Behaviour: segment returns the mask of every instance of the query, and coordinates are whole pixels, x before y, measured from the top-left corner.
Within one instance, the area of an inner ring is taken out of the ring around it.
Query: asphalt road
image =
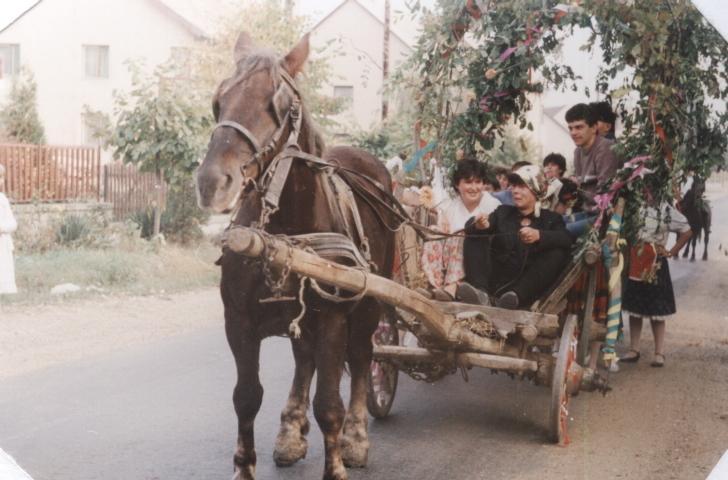
[[[368,468],[350,471],[351,479],[435,479],[636,478],[704,478],[728,446],[728,409],[720,399],[728,398],[728,348],[728,327],[715,329],[723,344],[691,331],[686,338],[668,337],[668,348],[675,352],[665,369],[651,369],[645,364],[625,367],[612,379],[616,391],[606,397],[596,394],[582,394],[574,400],[571,412],[572,446],[563,449],[549,444],[545,438],[550,390],[483,371],[471,370],[467,384],[458,373],[434,385],[418,383],[401,374],[399,389],[391,417],[370,423],[371,448]],[[235,369],[220,324],[182,335],[166,337],[141,346],[91,356],[5,379],[0,385],[0,446],[37,480],[80,480],[225,479],[231,475],[236,421],[231,400]],[[287,340],[276,338],[264,341],[261,363],[265,398],[256,423],[259,479],[319,479],[323,468],[321,436],[312,418],[308,457],[291,468],[279,469],[273,465],[272,452],[278,421],[292,377],[292,359]],[[701,277],[695,269],[716,265],[728,273],[728,262],[709,264],[678,262],[673,269],[678,297],[691,290]],[[698,326],[727,321],[728,302],[713,295],[711,313]],[[721,224],[715,231],[711,255],[721,255],[716,246],[728,232]],[[725,197],[714,204],[714,209],[728,211]],[[642,438],[632,432],[635,427],[649,432]],[[629,394],[639,401],[630,405]]]

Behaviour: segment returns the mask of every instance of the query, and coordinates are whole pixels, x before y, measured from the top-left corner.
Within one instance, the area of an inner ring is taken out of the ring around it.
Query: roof
[[[9,28],[38,5],[43,0],[30,0],[26,1],[20,0],[13,2],[10,6],[10,16],[3,19],[4,24],[0,22],[0,33],[2,33]]]
[[[543,107],[543,115],[551,120],[565,131],[568,133],[568,128],[564,125],[564,121],[562,121],[563,116],[561,116],[562,113],[567,107],[563,105],[559,106]]]
[[[311,30],[315,30],[330,18],[345,5],[350,2],[359,6],[380,24],[384,25],[383,11],[381,16],[359,0],[343,0],[342,2],[315,24]],[[394,28],[390,25],[390,34],[396,38],[411,50],[413,42],[405,40],[401,34]]]
[[[204,18],[210,18],[210,15],[195,14],[193,9],[189,7],[189,2],[180,3],[174,0],[148,0],[164,12],[170,18],[179,24],[193,36],[196,38],[204,38],[210,35],[204,28],[200,26],[197,19]],[[0,34],[7,30],[43,2],[43,0],[14,0],[11,6],[15,11],[11,10],[9,18],[4,19],[7,23],[4,25],[0,22]],[[197,13],[203,11],[198,9]]]

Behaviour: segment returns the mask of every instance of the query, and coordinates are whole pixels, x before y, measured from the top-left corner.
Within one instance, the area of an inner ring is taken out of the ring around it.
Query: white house
[[[49,144],[94,144],[82,114],[85,104],[92,109],[110,113],[113,107],[112,91],[129,89],[130,77],[125,62],[131,59],[143,59],[147,66],[152,67],[166,60],[172,55],[180,54],[196,40],[206,36],[206,32],[180,13],[169,0],[39,0],[30,2],[26,10],[0,31],[0,60],[2,64],[2,75],[0,79],[0,102],[4,102],[14,76],[22,65],[29,68],[34,74],[38,87],[38,110]]]
[[[330,45],[338,53],[329,59],[333,74],[330,80],[324,87],[328,94],[349,99],[347,110],[335,118],[341,129],[338,133],[345,133],[348,127],[369,128],[381,120],[383,80],[382,75],[384,23],[384,12],[375,12],[366,4],[359,0],[344,0],[312,28],[311,45],[316,48]],[[390,41],[389,68],[391,74],[411,54],[412,48],[397,31],[393,14],[390,29]],[[397,101],[390,102],[390,110],[395,109]]]

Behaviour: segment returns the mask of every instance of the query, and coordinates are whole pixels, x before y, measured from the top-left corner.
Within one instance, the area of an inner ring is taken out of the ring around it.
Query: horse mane
[[[259,49],[239,60],[236,65],[236,71],[233,77],[224,83],[219,95],[223,95],[232,88],[245,80],[255,73],[261,71],[267,71],[272,80],[274,89],[279,88],[282,68],[279,56],[271,49]],[[325,148],[325,142],[305,104],[299,88],[299,95],[301,95],[301,107],[302,121],[299,139],[302,149],[318,157],[322,154]]]

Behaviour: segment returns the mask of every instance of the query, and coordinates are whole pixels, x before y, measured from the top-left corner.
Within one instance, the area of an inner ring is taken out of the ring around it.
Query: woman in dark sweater
[[[569,261],[572,241],[561,215],[541,208],[541,201],[546,193],[547,183],[539,167],[530,165],[520,168],[509,176],[515,206],[501,205],[487,217],[483,215],[471,219],[466,223],[465,231],[468,235],[464,243],[464,262],[467,282],[458,289],[458,296],[461,300],[484,304],[486,297],[483,290],[496,299],[495,304],[502,308],[527,308],[554,283]]]

